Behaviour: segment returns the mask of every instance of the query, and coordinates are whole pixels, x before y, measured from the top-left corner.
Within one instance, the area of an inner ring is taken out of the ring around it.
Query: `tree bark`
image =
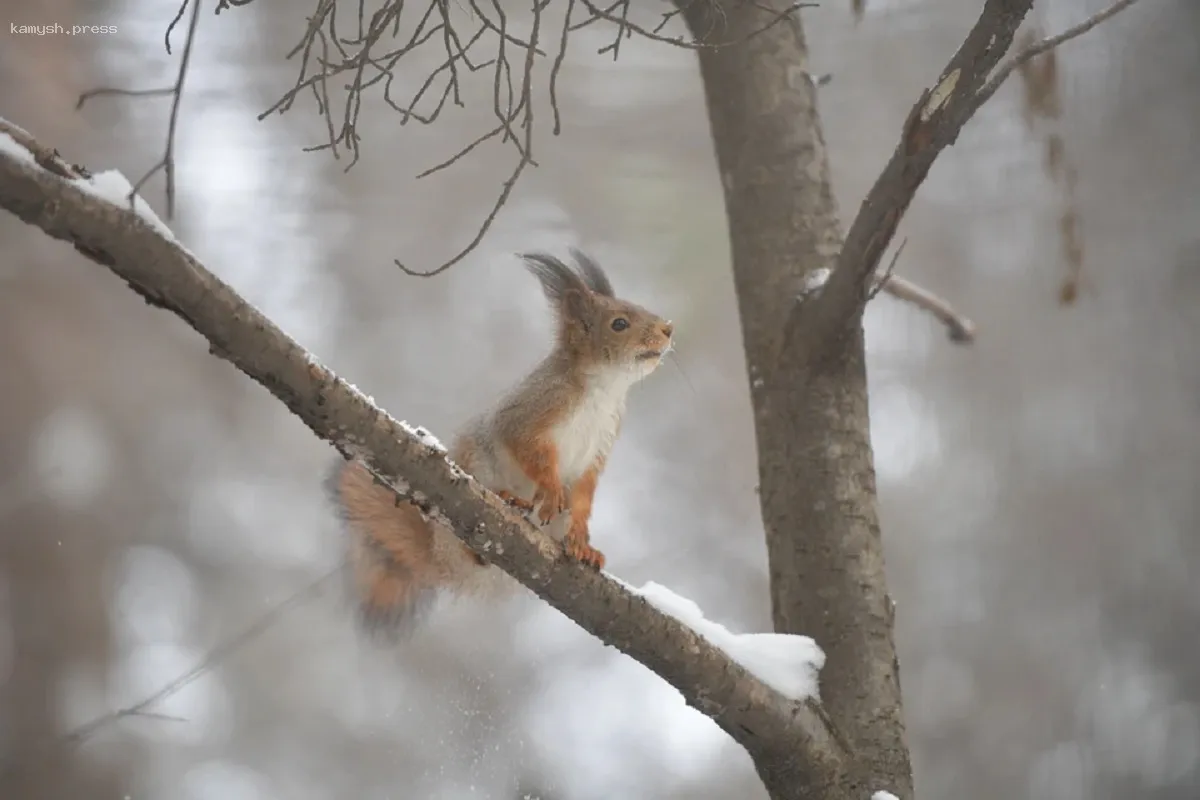
[[[755,415],[761,507],[767,538],[773,617],[776,631],[812,635],[828,655],[821,677],[822,702],[854,754],[836,786],[821,792],[815,785],[809,797],[866,799],[884,789],[906,800],[914,794],[892,631],[892,606],[885,580],[871,445],[861,315],[856,313],[845,334],[810,351],[781,351],[785,326],[807,274],[836,266],[842,240],[824,141],[815,104],[815,87],[807,71],[807,49],[800,21],[795,16],[736,46],[701,50],[700,61],[730,227],[733,268]],[[771,19],[762,6],[784,7],[784,3],[751,4],[727,0],[717,9],[705,3],[687,4],[687,22],[697,36],[725,20],[724,38],[739,41]]]
[[[914,794],[893,636],[894,607],[886,587],[869,425],[862,314],[875,271],[907,208],[935,160],[1012,69],[998,66],[1033,0],[985,0],[980,17],[933,87],[920,94],[901,130],[897,147],[842,240],[802,25],[788,2],[679,2],[692,34],[708,45],[700,50],[700,63],[729,220],[734,274],[746,351],[759,454],[760,499],[767,539],[774,622],[778,632],[803,632],[815,638],[828,656],[821,677],[821,698],[852,757],[833,788],[810,787],[812,797],[865,798],[882,789],[906,800]]]

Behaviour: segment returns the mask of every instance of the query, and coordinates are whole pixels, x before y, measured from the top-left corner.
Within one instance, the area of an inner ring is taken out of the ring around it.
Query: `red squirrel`
[[[571,249],[577,270],[549,254],[533,253],[518,256],[539,281],[557,319],[554,347],[535,369],[487,411],[468,421],[448,449],[450,459],[507,502],[535,516],[563,545],[568,556],[600,570],[606,559],[590,542],[589,523],[596,486],[620,429],[627,394],[633,384],[653,373],[672,346],[673,324],[637,305],[618,299],[604,270],[589,256]],[[505,576],[441,526],[427,522],[413,504],[401,503],[357,461],[343,461],[329,475],[328,486],[349,538],[349,569],[362,623],[372,630],[409,628],[439,590],[458,595],[472,594],[502,584]]]

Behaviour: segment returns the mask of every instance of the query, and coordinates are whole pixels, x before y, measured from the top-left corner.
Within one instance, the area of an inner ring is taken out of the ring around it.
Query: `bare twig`
[[[194,667],[138,702],[85,723],[64,736],[63,741],[70,745],[78,745],[101,729],[124,718],[132,716],[145,716],[164,717],[147,710],[152,706],[176,694],[255,640],[289,611],[316,594],[342,567],[338,567],[326,573],[266,612],[244,630],[215,647]]]
[[[1048,37],[1026,47],[1002,65],[998,67],[981,89],[976,94],[976,109],[987,102],[1015,70],[1036,57],[1088,32],[1097,26],[1138,2],[1138,0],[1116,0],[1112,5],[1080,23],[1058,34]]]
[[[901,132],[901,140],[878,179],[867,194],[847,233],[834,270],[818,299],[804,305],[802,314],[797,304],[788,317],[777,355],[783,359],[805,351],[811,359],[836,339],[845,326],[856,324],[867,296],[865,289],[915,194],[939,153],[953,142],[975,109],[974,96],[1008,49],[1033,0],[986,0],[980,17],[931,90],[924,90],[911,110]]]
[[[900,221],[938,155],[955,141],[963,127],[1017,64],[1085,32],[1137,0],[1123,0],[1080,25],[1025,50],[1012,61],[998,67],[1034,0],[986,0],[979,19],[941,74],[934,88],[923,92],[904,123],[898,147],[863,202],[846,235],[836,267],[817,302],[794,307],[787,320],[778,356],[785,357],[790,353],[815,352],[847,325],[856,322],[866,296],[864,289],[894,235]]]
[[[168,55],[172,55],[171,40],[171,35],[186,11],[188,4],[188,0],[183,0],[167,28],[164,35],[164,46]],[[220,4],[217,11],[220,12]]]
[[[134,199],[144,185],[161,170],[165,173],[166,182],[167,218],[174,218],[176,192],[175,185],[175,144],[179,112],[199,18],[201,0],[183,0],[176,15],[168,26],[165,36],[166,53],[171,54],[170,35],[190,3],[192,11],[183,51],[175,82],[172,86],[154,89],[135,90],[106,87],[97,88],[81,94],[77,101],[76,110],[80,109],[91,99],[103,96],[172,96],[165,150],[161,159],[146,172],[133,186],[128,198],[130,209],[134,208]],[[243,5],[250,0],[221,0],[232,5]]]
[[[143,97],[152,97],[174,95],[174,87],[166,87],[151,89],[142,89],[138,90],[132,89],[103,87],[87,91],[81,94],[77,100],[76,110],[81,109],[86,102],[94,98],[108,96]]]
[[[99,731],[124,719],[136,717],[186,723],[185,719],[149,710],[155,705],[173,696],[251,643],[289,611],[316,594],[321,587],[340,570],[339,566],[301,589],[265,613],[249,627],[215,647],[194,667],[136,703],[98,717],[77,727],[55,741],[44,746],[43,750],[48,757],[57,746],[75,747],[80,745]],[[7,777],[40,761],[36,758],[7,766],[2,775]]]
[[[557,89],[557,83],[566,54],[571,25],[571,19],[576,0],[568,0],[567,10],[565,14],[560,37],[559,49],[554,61],[550,76],[549,87],[550,98],[554,121],[553,134],[557,136],[561,131],[561,120],[559,108]]]
[[[909,241],[905,238],[894,253],[883,273],[873,278],[868,297],[868,302],[883,293],[910,304],[930,314],[946,327],[950,340],[958,344],[971,344],[975,338],[975,325],[970,319],[960,314],[945,300],[915,283],[897,275],[895,269],[900,257]]]
[[[885,293],[898,299],[909,303],[929,313],[946,326],[951,340],[956,343],[967,344],[973,342],[975,334],[974,322],[954,310],[948,302],[918,285],[895,274],[895,267],[907,242],[906,238],[897,249],[884,272],[873,277],[867,299],[868,303],[881,293]],[[832,272],[825,267],[807,273],[806,278],[797,295],[797,302],[806,303],[818,296],[824,289]]]
[[[401,125],[413,121],[426,125],[436,122],[447,105],[465,106],[464,80],[467,74],[491,68],[492,102],[496,124],[450,157],[417,175],[425,178],[457,163],[485,143],[513,149],[513,168],[501,185],[498,196],[466,247],[434,269],[416,270],[396,259],[394,263],[407,274],[426,277],[441,274],[471,253],[490,229],[526,168],[538,164],[531,154],[536,107],[532,87],[537,57],[548,57],[539,42],[545,11],[553,0],[534,0],[528,38],[515,32],[511,12],[498,0],[492,0],[490,9],[478,0],[453,5],[447,0],[428,0],[415,6],[402,0],[386,0],[372,13],[359,2],[357,36],[339,35],[335,0],[318,0],[301,39],[287,57],[300,56],[300,70],[294,85],[258,117],[287,112],[302,93],[312,92],[319,113],[326,119],[327,140],[304,149],[309,151],[330,150],[337,159],[343,150],[351,155],[346,171],[356,165],[360,156],[358,127],[364,92],[381,85],[385,104],[401,115]],[[691,49],[730,47],[750,37],[718,42],[663,36],[658,32],[678,11],[665,12],[661,23],[651,31],[629,20],[632,0],[618,0],[601,8],[590,0],[564,0],[565,12],[549,76],[551,131],[557,136],[562,129],[558,87],[570,34],[591,23],[606,22],[617,26],[613,43],[600,50],[618,55],[621,41],[635,34],[657,41]],[[440,50],[438,60],[414,94],[405,101],[395,96],[397,72],[428,48]],[[796,2],[773,12],[761,30],[766,30],[811,3]],[[345,91],[341,100],[331,102],[330,80],[340,78]],[[576,19],[576,3],[583,5],[587,13]],[[383,52],[395,40],[402,40],[398,47]],[[466,20],[454,11],[466,10]]]
[[[687,49],[714,49],[731,47],[765,32],[803,8],[817,7],[818,3],[794,2],[779,10],[763,8],[772,15],[767,22],[747,35],[720,42],[711,42],[704,38],[697,38],[690,41],[682,35],[673,37],[664,36],[659,33],[672,16],[682,13],[681,8],[664,14],[664,19],[653,29],[648,29],[629,21],[628,16],[631,0],[619,0],[605,9],[601,9],[589,0],[578,0],[592,15],[590,21],[603,20],[618,26],[614,41],[598,50],[599,55],[612,51],[615,60],[618,54],[621,40],[635,33],[650,40]],[[620,15],[612,13],[620,8]],[[578,28],[589,23],[580,23]]]
[[[1138,0],[1116,0],[1111,5],[1083,21],[1055,35],[1027,42],[1009,59],[999,66],[977,94],[977,106],[985,104],[1015,71],[1023,77],[1026,91],[1025,108],[1027,122],[1031,128],[1038,117],[1058,119],[1062,112],[1061,86],[1055,53],[1059,46],[1088,32],[1133,5]],[[1051,133],[1046,139],[1046,165],[1051,177],[1058,183],[1062,194],[1062,210],[1059,216],[1059,231],[1067,273],[1059,287],[1059,301],[1063,306],[1074,303],[1079,294],[1084,268],[1084,247],[1076,193],[1078,176],[1068,159],[1066,145],[1061,133]]]
[[[878,281],[877,286],[881,291],[898,299],[912,304],[934,316],[947,330],[950,340],[959,344],[970,344],[974,342],[976,334],[976,327],[973,321],[957,312],[949,302],[916,284],[897,275],[891,273]]]
[[[520,156],[511,174],[503,184],[499,195],[471,241],[456,255],[435,269],[427,271],[416,271],[395,260],[395,265],[408,275],[419,277],[431,277],[447,270],[469,255],[481,242],[507,200],[525,168],[533,163],[533,143],[534,117],[532,91],[534,58],[539,37],[543,4],[535,3],[532,28],[525,54],[521,83],[521,96],[515,108],[502,110],[500,99],[500,82],[502,72],[508,75],[508,62],[505,49],[505,37],[501,35],[494,79],[495,112],[502,122],[493,131],[478,139],[447,161],[417,177],[424,177],[453,163],[480,144],[498,134],[503,133],[502,143],[512,140]],[[498,0],[493,0],[502,32],[506,29],[507,22]],[[523,135],[519,137],[511,128],[511,123],[520,115]],[[508,95],[508,104],[511,108],[512,92],[510,84]]]
[[[872,287],[868,295],[868,301],[873,300],[888,282],[894,274],[896,266],[903,251],[907,244],[907,237],[901,243],[894,253],[892,258],[882,275],[877,275],[874,280],[874,287]]]
[[[430,447],[324,366],[175,242],[129,209],[109,203],[20,157],[0,151],[0,206],[57,239],[72,243],[123,280],[150,305],[173,312],[208,340],[212,351],[264,386],[314,431],[346,457],[361,461],[403,501],[415,503],[426,516],[448,526],[464,542],[597,637],[641,662],[677,688],[688,703],[707,715],[747,749],[761,771],[801,770],[830,785],[838,781],[847,757],[812,700],[790,702],[687,627],[659,611],[612,578],[566,559],[561,547],[519,513],[446,460],[443,451]]]

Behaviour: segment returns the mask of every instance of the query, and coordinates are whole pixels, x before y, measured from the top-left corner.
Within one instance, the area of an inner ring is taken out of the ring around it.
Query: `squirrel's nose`
[[[661,332],[665,337],[669,339],[672,337],[673,329],[673,324],[669,322],[664,322],[660,327]]]

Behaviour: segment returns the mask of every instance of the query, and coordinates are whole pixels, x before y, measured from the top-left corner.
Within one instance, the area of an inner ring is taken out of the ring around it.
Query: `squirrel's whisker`
[[[668,348],[665,355],[669,356],[671,361],[674,365],[694,396],[697,394],[694,387],[682,366],[673,343]]]

